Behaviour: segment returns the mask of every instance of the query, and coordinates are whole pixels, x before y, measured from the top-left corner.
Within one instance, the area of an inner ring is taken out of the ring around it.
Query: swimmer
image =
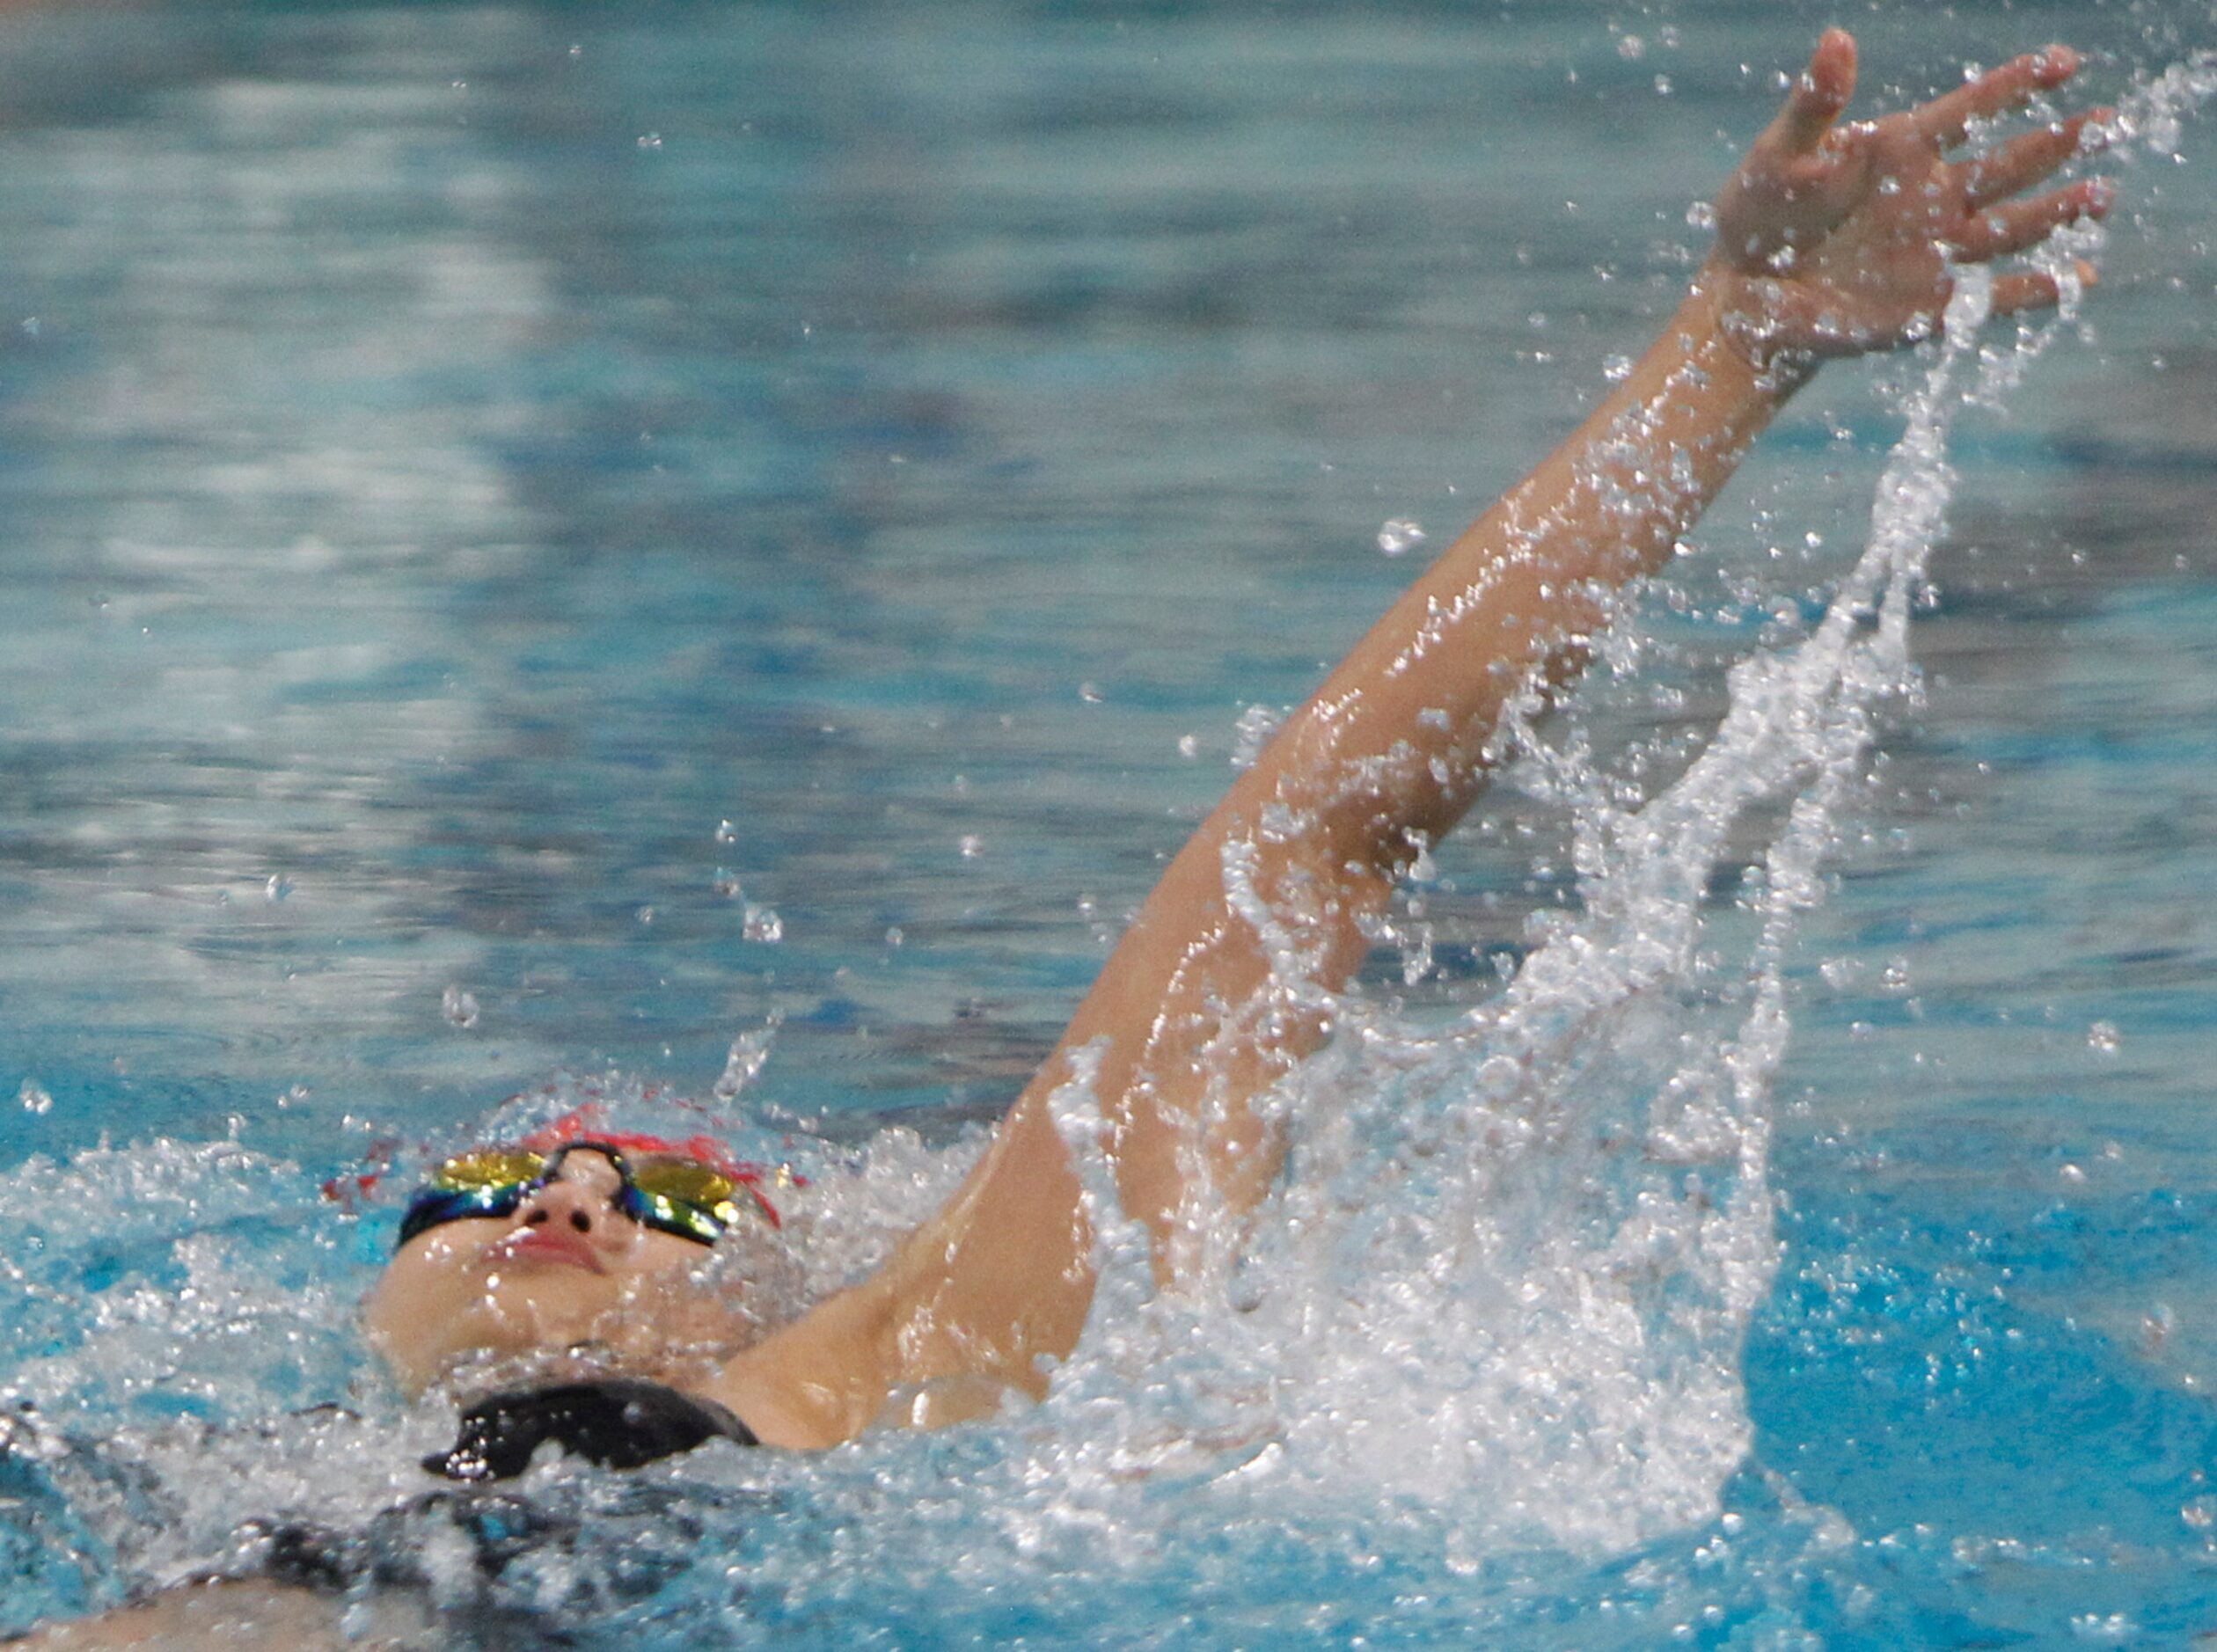
[[[1891,349],[1933,335],[1950,291],[1950,267],[2032,252],[2060,227],[2107,208],[2105,182],[2047,183],[2087,146],[2096,110],[1956,155],[1972,128],[2068,81],[2079,60],[2062,47],[2014,59],[1911,111],[1843,123],[1856,75],[1854,40],[1833,30],[1716,201],[1716,244],[1657,340],[1578,429],[1453,544],[1351,651],[1192,836],[1123,936],[1054,1051],[999,1123],[979,1164],[882,1269],[731,1353],[735,1310],[696,1266],[734,1224],[775,1221],[774,1195],[713,1144],[604,1136],[586,1120],[450,1159],[409,1205],[397,1252],[366,1306],[368,1340],[408,1393],[453,1393],[472,1402],[455,1447],[427,1466],[450,1480],[515,1473],[543,1441],[620,1467],[720,1437],[771,1448],[828,1449],[885,1422],[939,1427],[1040,1393],[1082,1332],[1094,1292],[1086,1203],[1056,1120],[1057,1094],[1097,1104],[1122,1208],[1148,1231],[1158,1281],[1173,1290],[1201,1271],[1204,1233],[1256,1209],[1281,1169],[1281,1144],[1253,1103],[1332,1034],[1326,995],[1344,986],[1366,952],[1366,931],[1417,855],[1467,812],[1483,783],[1504,709],[1574,676],[1618,588],[1659,568],[1774,415],[1827,358]],[[338,1645],[344,1568],[296,1531],[266,1578],[187,1587],[109,1617],[39,1632],[46,1647]],[[2058,302],[2053,273],[2011,267],[1993,277],[1994,311],[2005,316]],[[354,1618],[350,1644],[414,1644],[423,1624]],[[487,1390],[486,1374],[528,1370],[535,1385]],[[560,1360],[584,1348],[594,1363],[567,1371]]]

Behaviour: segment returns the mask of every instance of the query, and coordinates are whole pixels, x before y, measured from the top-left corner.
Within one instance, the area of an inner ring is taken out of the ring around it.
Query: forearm
[[[1245,1104],[1328,1035],[1324,996],[1343,987],[1367,949],[1366,932],[1422,843],[1436,839],[1462,816],[1478,791],[1504,709],[1518,692],[1562,681],[1608,610],[1610,592],[1663,563],[1799,380],[1782,363],[1764,371],[1723,328],[1715,303],[1698,292],[1679,307],[1655,344],[1577,431],[1452,545],[1374,626],[1272,742],[1174,861],[1074,1020],[1069,1041],[1108,1040],[1098,1089],[1119,1134],[1119,1172],[1126,1206],[1170,1246],[1187,1187],[1180,1152],[1203,1145],[1219,1199],[1242,1209],[1260,1197],[1277,1168],[1270,1138]]]
[[[1390,884],[1407,866],[1410,832],[1436,837],[1457,821],[1475,794],[1504,705],[1522,690],[1558,681],[1607,615],[1613,591],[1662,566],[1800,379],[1787,363],[1760,369],[1726,331],[1707,294],[1688,296],[1648,352],[1579,428],[1460,537],[1365,635],[1230,795],[1202,836],[1250,830],[1272,804],[1306,818],[1311,874],[1330,877],[1352,862]]]

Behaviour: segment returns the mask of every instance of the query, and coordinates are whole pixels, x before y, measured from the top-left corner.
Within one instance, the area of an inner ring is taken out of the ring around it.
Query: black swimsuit
[[[512,1565],[528,1556],[586,1550],[589,1534],[568,1510],[542,1508],[512,1495],[476,1487],[521,1474],[545,1442],[605,1467],[630,1468],[687,1451],[717,1437],[750,1447],[760,1442],[728,1409],[649,1381],[605,1378],[495,1394],[465,1412],[454,1447],[422,1459],[428,1471],[474,1488],[430,1492],[375,1518],[368,1529],[350,1533],[308,1522],[251,1522],[245,1535],[258,1539],[252,1574],[326,1595],[347,1595],[366,1588],[427,1590],[430,1583],[421,1558],[427,1529],[458,1531],[473,1552],[476,1598],[453,1599],[453,1578],[441,1590],[443,1618],[487,1648],[555,1648],[574,1642],[535,1609],[506,1603],[507,1591],[496,1587]],[[640,1575],[634,1555],[622,1579],[622,1594],[659,1586],[653,1568]]]
[[[424,1467],[446,1478],[470,1482],[511,1478],[523,1473],[538,1446],[551,1440],[567,1451],[604,1466],[626,1469],[686,1451],[720,1436],[750,1447],[760,1442],[743,1421],[722,1406],[694,1399],[655,1382],[629,1378],[605,1378],[493,1395],[465,1412],[454,1447],[424,1458]]]
[[[625,1470],[687,1451],[718,1437],[752,1447],[757,1436],[729,1410],[649,1381],[613,1378],[496,1394],[465,1410],[453,1447],[423,1459],[428,1472],[464,1484],[424,1492],[350,1531],[302,1519],[258,1519],[237,1529],[232,1560],[200,1579],[259,1577],[334,1597],[390,1589],[435,1597],[441,1619],[479,1648],[546,1649],[578,1644],[568,1629],[550,1620],[536,1604],[548,1570],[575,1580],[576,1605],[587,1616],[650,1595],[692,1559],[703,1519],[763,1506],[763,1494],[693,1482],[600,1487],[582,1512],[575,1498],[530,1500],[487,1483],[520,1475],[546,1442],[596,1464]],[[0,1497],[38,1506],[67,1500],[50,1482],[53,1462],[70,1460],[99,1469],[106,1458],[96,1445],[44,1436],[28,1413],[0,1413]],[[442,1569],[435,1587],[426,1546],[459,1534],[472,1561],[462,1575]],[[610,1520],[631,1534],[611,1540]],[[12,1638],[0,1619],[0,1641]]]

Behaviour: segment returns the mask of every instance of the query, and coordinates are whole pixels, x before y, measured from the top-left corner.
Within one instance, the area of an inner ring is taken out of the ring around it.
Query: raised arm
[[[1935,331],[1950,292],[1949,265],[2023,251],[2107,201],[2097,182],[2016,200],[2077,152],[2089,115],[2058,123],[1953,164],[1943,159],[1973,121],[2003,113],[2069,77],[2078,60],[2063,48],[2016,60],[1916,110],[1872,123],[1837,124],[1855,87],[1855,47],[1835,29],[1718,199],[1716,245],[1684,302],[1635,368],[1578,429],[1448,549],[1351,651],[1202,826],[1165,876],[1074,1021],[1067,1042],[1108,1042],[1098,1091],[1119,1132],[1119,1177],[1126,1208],[1156,1230],[1160,1259],[1176,1269],[1181,1203],[1195,1195],[1180,1151],[1199,1134],[1215,1197],[1247,1209],[1277,1173],[1274,1143],[1244,1105],[1328,1034],[1321,995],[1342,987],[1365,952],[1365,932],[1416,855],[1460,819],[1483,783],[1504,706],[1520,691],[1548,691],[1574,676],[1619,587],[1660,567],[1775,413],[1824,357],[1892,347]],[[2055,302],[2054,279],[2028,269],[1998,278],[1997,311]]]
[[[1249,1103],[1329,1035],[1330,1001],[1365,954],[1367,930],[1417,852],[1459,820],[1480,789],[1504,705],[1572,676],[1616,588],[1660,566],[1778,408],[1824,357],[1890,347],[1932,332],[1948,299],[1950,262],[1983,260],[2034,247],[2062,223],[2104,209],[2107,194],[2094,182],[2025,196],[2079,150],[2084,115],[1948,162],[1969,126],[2068,79],[2077,59],[2061,48],[2016,60],[1918,109],[1870,123],[1839,124],[1855,78],[1853,40],[1833,30],[1717,201],[1718,244],[1656,343],[1577,431],[1438,559],[1292,717],[1175,858],[971,1178],[881,1276],[839,1297],[735,1365],[727,1398],[769,1438],[765,1407],[794,1398],[800,1372],[844,1371],[794,1407],[794,1444],[845,1438],[902,1386],[975,1383],[1044,1386],[1035,1361],[1073,1346],[1090,1303],[1089,1233],[1049,1101],[1087,1056],[1124,1209],[1152,1232],[1158,1276],[1173,1280],[1191,1265],[1196,1235],[1221,1211],[1251,1210],[1278,1170],[1278,1144]],[[1997,278],[1998,311],[2054,303],[2053,278],[2026,269]]]

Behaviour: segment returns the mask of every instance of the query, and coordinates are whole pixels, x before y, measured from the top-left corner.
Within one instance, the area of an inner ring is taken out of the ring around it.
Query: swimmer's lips
[[[548,1223],[521,1228],[487,1248],[482,1258],[487,1266],[516,1265],[526,1267],[572,1267],[604,1276],[609,1272],[607,1261],[586,1236],[565,1225]]]

